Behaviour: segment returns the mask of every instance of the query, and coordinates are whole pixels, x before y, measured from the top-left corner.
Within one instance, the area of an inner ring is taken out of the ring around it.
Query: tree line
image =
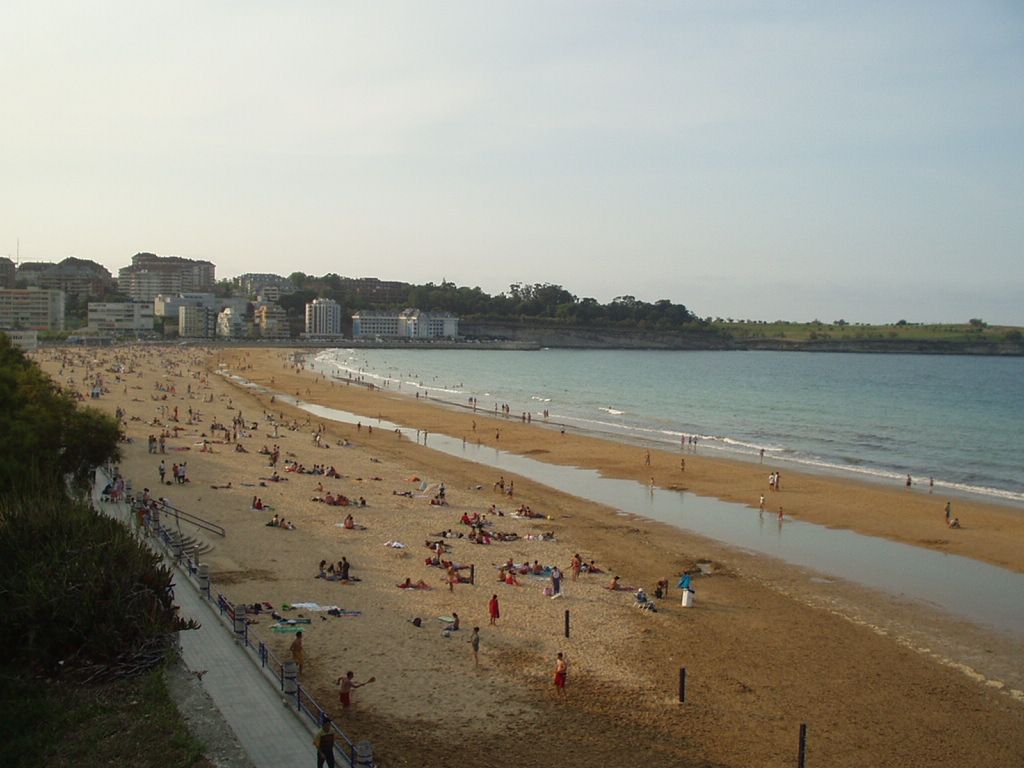
[[[695,330],[705,324],[684,305],[665,299],[650,303],[625,294],[603,304],[592,297],[580,298],[562,286],[548,283],[513,283],[507,291],[492,296],[478,287],[457,286],[454,282],[406,284],[384,291],[367,290],[366,281],[345,278],[333,273],[318,277],[296,272],[288,277],[295,288],[295,293],[282,296],[279,302],[290,316],[298,317],[304,310],[305,304],[316,298],[330,298],[341,304],[347,316],[361,310],[392,310],[412,307],[431,312],[450,312],[467,321],[493,321],[526,323],[549,322],[587,326],[608,326],[658,331]]]

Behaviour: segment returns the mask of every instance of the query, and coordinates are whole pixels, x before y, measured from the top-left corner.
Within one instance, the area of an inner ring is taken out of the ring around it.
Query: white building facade
[[[0,289],[0,328],[5,328],[44,331],[64,331],[65,315],[65,293],[59,290],[46,290],[35,288],[25,289]]]
[[[399,312],[371,311],[358,313],[352,316],[353,328],[353,338],[402,338],[409,339],[458,338],[458,317],[449,313],[429,313],[410,308]]]
[[[152,304],[147,302],[89,302],[88,307],[88,329],[94,332],[121,334],[151,333],[154,329],[154,308]]]
[[[335,301],[331,299],[317,299],[305,305],[305,333],[307,337],[325,337],[341,335],[341,306]]]

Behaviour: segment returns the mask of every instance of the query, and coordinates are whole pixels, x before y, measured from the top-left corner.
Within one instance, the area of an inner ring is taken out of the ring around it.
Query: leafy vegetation
[[[0,442],[0,493],[15,494],[26,484],[45,487],[60,486],[68,474],[79,483],[86,482],[91,468],[117,458],[119,427],[113,418],[95,409],[80,407],[70,394],[63,392],[4,335],[0,333],[0,433],[6,438]]]
[[[189,767],[202,760],[201,747],[189,736],[164,687],[162,666],[173,647],[174,632],[194,626],[181,620],[171,598],[171,572],[122,525],[95,512],[79,494],[93,467],[118,457],[118,424],[112,417],[77,405],[0,333],[0,454],[0,601],[5,607],[5,626],[0,641],[0,766],[68,765],[85,766],[132,765]]]
[[[465,321],[490,320],[508,322],[555,322],[564,324],[660,330],[693,330],[701,328],[704,323],[684,306],[665,299],[650,303],[625,294],[604,305],[593,298],[579,298],[560,285],[513,283],[506,292],[493,296],[477,288],[460,287],[446,281],[422,285],[398,284],[379,284],[387,290],[368,290],[366,281],[343,278],[335,274],[316,277],[294,272],[289,278],[297,290],[281,298],[280,303],[291,317],[299,317],[308,301],[318,297],[333,299],[344,307],[344,313],[349,315],[359,310],[415,307],[423,310],[453,312]]]
[[[110,766],[144,766],[182,768],[208,764],[203,757],[202,745],[190,735],[167,692],[163,668],[140,676],[97,685],[81,686],[27,678],[7,666],[0,671],[0,764],[9,768],[33,768],[40,765],[86,768],[106,768]]]
[[[1021,343],[1021,333],[1019,329],[1005,326],[991,326],[976,317],[962,324],[928,324],[910,323],[903,319],[891,324],[876,325],[850,322],[840,319],[827,324],[819,321],[807,323],[794,323],[782,321],[768,322],[715,318],[710,324],[719,331],[739,341],[769,341],[776,340],[799,341],[866,341],[893,340],[927,342],[944,342],[958,344],[973,342],[1004,343]]]

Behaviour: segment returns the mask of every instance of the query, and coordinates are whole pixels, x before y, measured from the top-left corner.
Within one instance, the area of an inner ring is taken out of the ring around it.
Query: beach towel
[[[273,632],[282,633],[293,633],[298,632],[303,630],[302,626],[290,625],[274,625],[270,628]]]
[[[302,602],[300,603],[286,604],[282,606],[284,610],[294,610],[298,609],[305,610],[312,612],[322,612],[329,611],[333,609],[337,610],[338,606],[321,606],[314,602]]]
[[[363,612],[356,610],[350,610],[340,609],[335,607],[327,611],[329,615],[337,617],[360,617]]]

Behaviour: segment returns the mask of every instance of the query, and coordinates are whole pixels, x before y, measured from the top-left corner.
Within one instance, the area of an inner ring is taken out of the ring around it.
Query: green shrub
[[[197,626],[179,618],[171,596],[172,575],[153,552],[137,541],[124,525],[93,510],[86,502],[69,499],[54,488],[0,498],[0,602],[5,606],[5,630],[0,636],[0,654],[8,661],[25,664],[41,674],[60,673],[82,679],[107,678],[146,670],[163,660],[174,639],[173,633]]]

